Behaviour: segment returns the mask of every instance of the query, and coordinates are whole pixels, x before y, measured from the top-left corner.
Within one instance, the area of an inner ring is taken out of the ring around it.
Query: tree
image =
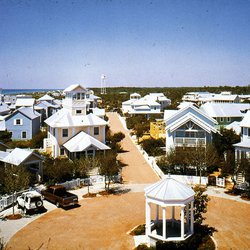
[[[104,176],[105,178],[105,188],[109,193],[109,187],[113,176],[119,173],[121,166],[117,160],[117,158],[116,160],[117,154],[111,151],[112,152],[107,152],[105,155],[99,156],[99,160],[100,164],[99,169],[99,174]],[[108,181],[107,185],[106,186],[106,181]]]
[[[121,152],[122,151],[122,147],[121,147],[120,143],[125,137],[125,135],[121,132],[116,133],[112,135],[111,134],[110,130],[107,130],[106,137],[108,147],[109,145],[112,151],[113,150],[117,152]]]
[[[203,214],[207,212],[207,207],[209,199],[207,194],[204,194],[204,193],[206,190],[206,188],[199,185],[197,185],[193,187],[194,193],[195,191],[194,202],[194,222],[198,224],[202,224],[202,223],[205,219],[205,217],[203,217]]]
[[[155,139],[151,137],[151,138],[143,140],[141,143],[143,149],[150,155],[154,156],[158,156],[162,154],[163,152],[164,151],[160,148],[165,146],[165,143],[163,139]]]
[[[11,194],[13,195],[13,201],[12,205],[13,209],[13,213],[14,215],[14,193],[18,191],[23,190],[29,187],[30,182],[31,178],[30,174],[26,169],[24,166],[8,166],[4,168],[4,189],[6,193]]]
[[[234,130],[231,129],[229,130],[222,127],[221,127],[219,133],[214,134],[213,143],[214,146],[217,151],[218,155],[223,159],[224,159],[224,153],[228,151],[234,151],[233,143],[234,144],[240,142],[240,136],[235,133]]]
[[[187,155],[186,153],[187,161],[191,166],[192,166],[196,167],[197,171],[197,174],[199,171],[200,181],[200,185],[201,183],[201,177],[205,172],[208,169],[215,166],[217,163],[218,165],[218,156],[216,151],[213,145],[211,144],[209,144],[205,146],[207,147],[200,146],[194,147],[196,148],[189,149],[190,151]]]
[[[11,141],[12,134],[6,130],[7,131],[0,131],[0,141],[4,143]]]
[[[75,170],[75,174],[77,177],[84,178],[89,178],[91,170],[96,169],[94,168],[99,168],[100,164],[99,158],[97,156],[96,158],[90,157],[82,157],[78,160],[74,161]],[[88,183],[88,195],[89,193],[89,184],[91,183]]]
[[[74,174],[74,167],[73,162],[70,161],[70,160],[63,158],[58,158],[54,159],[50,157],[47,156],[45,159],[44,164],[44,179],[48,181],[50,184],[54,184],[60,182],[62,182],[68,180],[72,178]]]

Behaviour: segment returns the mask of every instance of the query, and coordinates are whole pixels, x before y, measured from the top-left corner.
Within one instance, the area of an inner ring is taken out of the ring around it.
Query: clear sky
[[[111,87],[116,86],[149,86],[154,87],[189,86],[246,85],[250,84],[250,1],[242,1],[218,0],[212,1],[206,0],[165,0],[161,1],[153,0],[105,0],[80,1],[76,0],[0,0],[0,88],[64,88],[71,84],[80,83],[87,87],[100,87],[101,74],[105,74],[107,78],[107,85]]]

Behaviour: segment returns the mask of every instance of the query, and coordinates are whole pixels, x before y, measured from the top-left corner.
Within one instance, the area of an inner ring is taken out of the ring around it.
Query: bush
[[[165,146],[165,143],[163,139],[155,139],[151,137],[151,138],[143,140],[141,143],[142,148],[150,155],[153,156],[158,156],[162,154],[163,152],[164,151],[160,148]]]
[[[131,235],[145,235],[145,224],[141,224],[143,225],[138,225],[131,233]]]

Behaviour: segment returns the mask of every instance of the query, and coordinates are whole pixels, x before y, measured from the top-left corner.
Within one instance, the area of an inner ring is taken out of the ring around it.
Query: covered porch
[[[82,158],[80,157],[84,156],[86,157],[91,156],[95,156],[98,150],[99,151],[103,151],[105,154],[105,151],[111,149],[103,143],[99,141],[93,137],[82,131],[76,135],[65,143],[64,142],[63,146],[66,150],[66,154],[70,160]]]

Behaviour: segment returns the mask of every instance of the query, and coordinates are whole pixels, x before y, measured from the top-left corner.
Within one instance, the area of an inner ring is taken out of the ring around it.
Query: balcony
[[[194,138],[180,137],[176,137],[174,140],[174,144],[176,147],[180,147],[184,146],[188,147],[205,146],[206,144],[206,138]]]

